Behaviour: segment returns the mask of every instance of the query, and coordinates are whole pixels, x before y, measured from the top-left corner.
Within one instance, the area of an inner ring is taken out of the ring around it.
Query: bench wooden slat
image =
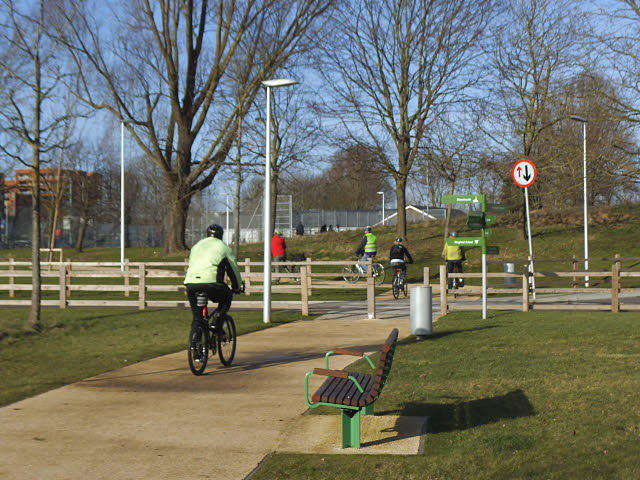
[[[388,376],[395,351],[398,333],[395,328],[382,346],[379,360],[374,374],[345,372],[345,376],[351,375],[357,379],[363,389],[362,394],[357,388],[354,382],[347,378],[330,377],[326,380],[311,398],[313,402],[322,402],[348,406],[364,407],[374,402],[382,392]],[[337,353],[351,354],[360,352],[343,349],[333,349]],[[323,374],[326,369],[314,369],[319,374]]]
[[[321,401],[324,402],[330,403],[329,397],[334,393],[334,391],[342,388],[342,384],[343,380],[335,377],[331,377],[331,380],[321,394]]]
[[[373,383],[373,379],[374,377],[370,375],[366,375],[366,377],[363,381],[361,385],[363,387],[363,391],[361,394],[358,390],[355,394],[351,399],[350,404],[352,406],[359,406],[360,402],[365,400],[370,394]]]

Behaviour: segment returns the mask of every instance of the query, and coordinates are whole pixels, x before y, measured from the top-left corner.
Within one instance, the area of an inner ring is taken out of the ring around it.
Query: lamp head
[[[291,79],[270,79],[272,80],[267,80],[260,82],[266,87],[277,87],[293,85],[298,83],[298,81]]]

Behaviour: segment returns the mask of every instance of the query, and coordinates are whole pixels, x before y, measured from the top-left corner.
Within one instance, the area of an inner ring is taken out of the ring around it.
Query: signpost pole
[[[531,228],[530,221],[530,214],[528,196],[528,187],[524,187],[525,195],[526,212],[527,222],[528,239],[530,263],[529,264],[529,271],[531,274],[530,279],[532,290],[533,298],[535,301],[535,285],[534,268],[534,264],[532,248]]]
[[[485,321],[487,317],[487,254],[485,253],[483,247],[482,260],[482,317]]]

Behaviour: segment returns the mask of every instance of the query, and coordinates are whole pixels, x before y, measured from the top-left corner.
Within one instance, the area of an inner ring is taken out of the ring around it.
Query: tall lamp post
[[[124,271],[124,260],[125,238],[125,218],[124,220],[125,212],[125,181],[124,158],[124,126],[126,122],[121,121],[121,204],[120,247],[120,253],[121,271]]]
[[[385,225],[385,196],[384,192],[378,192],[376,193],[382,195],[382,225]]]
[[[225,192],[226,200],[226,230],[225,230],[227,235],[226,238],[226,242],[228,246],[230,242],[229,229],[229,194]]]
[[[583,193],[584,197],[583,201],[584,215],[584,249],[585,261],[584,265],[585,271],[588,271],[589,266],[588,257],[588,228],[587,205],[587,189],[586,144],[586,125],[589,119],[575,115],[570,117],[573,120],[582,123],[583,129]],[[585,287],[589,287],[589,276],[585,274]]]
[[[299,83],[295,80],[291,79],[274,79],[261,82],[266,88],[266,98],[267,96],[265,131],[266,143],[265,166],[265,182],[263,206],[264,228],[264,245],[263,298],[263,323],[269,323],[271,314],[271,235],[272,227],[271,210],[270,206],[271,202],[271,149],[270,134],[271,112],[271,88],[281,87],[293,85]]]

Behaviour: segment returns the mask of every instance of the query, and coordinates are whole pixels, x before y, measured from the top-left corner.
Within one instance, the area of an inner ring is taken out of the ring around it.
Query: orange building
[[[19,208],[31,205],[32,187],[32,169],[15,169],[15,179],[3,181],[5,189],[7,216],[12,217],[16,216]],[[40,169],[40,187],[41,199],[44,201],[53,196],[53,192],[56,186],[58,175],[57,169]],[[76,170],[62,170],[61,175],[68,178],[92,176],[94,174]],[[73,205],[73,198],[72,181],[68,185],[66,195],[68,203]]]

